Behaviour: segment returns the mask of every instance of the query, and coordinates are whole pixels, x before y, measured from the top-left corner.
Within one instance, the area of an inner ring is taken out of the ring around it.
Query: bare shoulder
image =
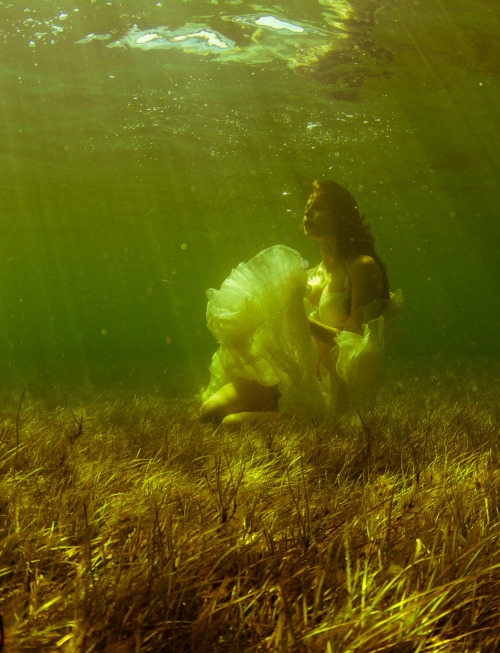
[[[322,266],[321,261],[319,264],[314,267],[309,269],[308,272],[308,274],[314,275],[318,275],[322,270]]]
[[[318,305],[321,294],[325,285],[324,272],[321,264],[313,268],[308,271],[308,278],[306,294],[307,299],[313,304]]]
[[[366,255],[360,255],[350,263],[348,270],[351,281],[365,282],[369,281],[374,282],[382,281],[382,273],[379,266],[373,257]]]
[[[315,267],[308,270],[307,272],[308,284],[312,286],[318,285],[321,281],[323,277],[322,269],[320,264]]]
[[[380,299],[383,291],[383,277],[381,269],[373,257],[365,255],[361,255],[352,261],[348,269],[349,276],[351,284],[351,291],[353,300],[352,304],[354,309],[360,306],[369,304],[373,300]]]

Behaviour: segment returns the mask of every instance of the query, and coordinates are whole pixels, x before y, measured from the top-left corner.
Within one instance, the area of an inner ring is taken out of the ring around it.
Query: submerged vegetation
[[[198,423],[195,402],[125,394],[103,394],[57,402],[26,397],[3,398],[0,416],[0,605],[5,651],[145,651],[360,651],[494,651],[500,647],[500,482],[499,451],[500,412],[496,400],[496,374],[473,375],[461,370],[460,375],[394,377],[385,381],[377,408],[336,425],[301,424],[283,421],[228,432]]]

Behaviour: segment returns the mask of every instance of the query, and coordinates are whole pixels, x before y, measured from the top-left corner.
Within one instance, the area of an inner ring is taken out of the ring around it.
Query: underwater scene
[[[500,650],[499,292],[500,13],[494,0],[291,0],[268,4],[245,0],[0,0],[0,193],[1,219],[0,368],[0,651],[104,651],[455,652]],[[345,202],[360,229],[341,242],[338,213],[334,237],[318,231],[322,218]]]

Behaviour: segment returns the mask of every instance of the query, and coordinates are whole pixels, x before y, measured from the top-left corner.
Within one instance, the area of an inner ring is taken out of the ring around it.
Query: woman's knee
[[[216,397],[212,395],[207,401],[203,403],[200,409],[200,417],[201,421],[206,422],[213,420],[220,420],[225,416],[224,407],[223,403]]]
[[[257,382],[244,379],[238,379],[233,382],[228,383],[211,396],[202,406],[200,410],[200,417],[202,421],[221,420],[228,415],[248,411],[274,411],[278,410],[278,401],[280,394],[276,386],[263,386]]]
[[[216,392],[203,403],[200,410],[200,417],[202,421],[221,420],[227,415],[235,411],[237,400],[237,395],[233,383],[228,383]]]

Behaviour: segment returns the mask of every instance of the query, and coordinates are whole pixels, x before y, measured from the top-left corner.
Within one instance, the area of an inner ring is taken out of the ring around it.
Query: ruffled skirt
[[[265,386],[277,386],[280,393],[279,407],[281,411],[302,415],[307,418],[323,419],[345,410],[346,401],[359,409],[373,399],[378,375],[383,359],[388,332],[392,331],[401,297],[399,292],[391,296],[391,301],[377,301],[363,308],[350,318],[344,329],[336,339],[337,345],[322,360],[318,371],[318,348],[309,328],[308,315],[316,309],[305,300],[307,279],[304,261],[297,251],[282,245],[276,245],[261,252],[248,262],[239,264],[224,282],[219,290],[208,289],[207,324],[220,345],[210,364],[211,381],[203,395],[204,402],[224,385],[239,378],[256,381]],[[356,332],[359,328],[352,325],[362,325],[362,334]]]

